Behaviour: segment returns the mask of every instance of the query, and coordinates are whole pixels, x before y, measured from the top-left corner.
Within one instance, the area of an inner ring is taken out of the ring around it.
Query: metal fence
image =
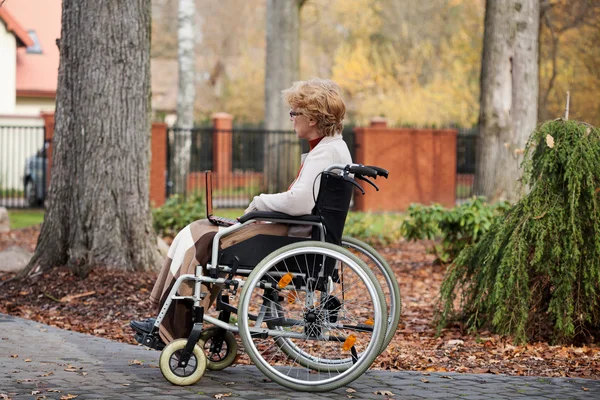
[[[47,165],[46,154],[46,145],[44,141],[44,128],[40,126],[0,126],[0,206],[13,208],[34,207],[42,205],[46,195],[46,169]]]
[[[167,197],[177,193],[184,196],[204,194],[204,171],[209,169],[216,172],[213,179],[215,202],[215,207],[245,207],[254,195],[264,192],[284,192],[297,174],[300,163],[300,155],[308,151],[308,142],[298,140],[293,131],[267,131],[259,129],[235,128],[230,131],[216,131],[211,127],[202,127],[186,131],[172,129],[168,130],[167,179]],[[46,195],[47,167],[46,151],[48,144],[44,142],[44,127],[0,126],[0,206],[11,207],[29,207],[42,205]],[[457,178],[456,197],[459,202],[473,195],[477,133],[479,129],[475,128],[459,129],[457,140]],[[355,135],[352,127],[347,127],[343,134],[354,160],[355,156]],[[178,172],[177,157],[188,163],[183,173]],[[221,173],[223,166],[229,173]]]
[[[477,127],[471,128],[463,128],[459,129],[457,139],[457,178],[456,197],[457,201],[461,201],[470,197],[474,194],[473,190],[473,186],[475,174],[475,162],[478,131]]]
[[[168,140],[167,197],[177,194],[182,196],[203,195],[205,190],[203,170],[213,170],[213,198],[216,207],[246,207],[254,195],[265,192],[272,193],[285,191],[297,175],[301,160],[301,154],[309,151],[308,142],[299,140],[293,131],[268,131],[260,129],[235,128],[228,131],[218,131],[210,128],[195,128],[191,130],[173,129],[168,130]],[[354,154],[354,132],[350,128],[342,134]]]
[[[204,171],[209,169],[215,171],[213,179],[213,193],[215,206],[223,208],[244,207],[250,202],[253,196],[259,193],[273,193],[285,191],[296,176],[300,163],[300,155],[308,151],[308,142],[298,140],[294,132],[288,131],[268,131],[257,129],[235,128],[229,131],[216,131],[211,127],[203,127],[185,131],[171,128],[168,133],[167,197],[177,194],[183,196],[204,195]],[[459,129],[457,140],[457,175],[456,198],[459,202],[472,196],[475,171],[476,142],[478,127]],[[343,134],[354,160],[355,156],[355,135],[352,127],[348,127]],[[188,167],[178,166],[177,157],[184,160]],[[226,173],[220,172],[221,167],[225,167]],[[226,157],[231,161],[223,161]],[[224,147],[220,147],[219,141]]]

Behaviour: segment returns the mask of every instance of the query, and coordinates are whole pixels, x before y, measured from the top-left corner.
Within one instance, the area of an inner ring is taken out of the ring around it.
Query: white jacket
[[[315,204],[314,199],[317,197],[320,185],[320,174],[324,169],[333,164],[348,164],[352,162],[351,156],[347,146],[340,133],[333,136],[326,136],[308,153],[302,155],[303,162],[301,170],[288,191],[275,194],[262,194],[255,197],[246,212],[254,210],[263,211],[273,211],[285,213],[294,216],[310,214]]]

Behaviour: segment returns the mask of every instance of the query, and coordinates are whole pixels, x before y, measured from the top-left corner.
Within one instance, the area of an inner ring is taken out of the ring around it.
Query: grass
[[[41,224],[43,222],[45,211],[39,209],[33,210],[26,209],[22,210],[9,210],[8,212],[10,220],[10,229],[19,229],[37,225]]]
[[[461,199],[467,198],[473,195],[473,186],[468,184],[458,182],[456,188],[456,198]]]
[[[213,211],[215,215],[228,218],[234,219],[243,215],[245,209],[241,208],[220,208]]]

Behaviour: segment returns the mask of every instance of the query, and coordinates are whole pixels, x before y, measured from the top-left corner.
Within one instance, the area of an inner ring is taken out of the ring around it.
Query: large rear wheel
[[[386,334],[381,351],[383,352],[393,338],[400,320],[402,307],[400,290],[396,276],[387,262],[373,247],[357,239],[345,235],[342,239],[342,246],[364,261],[376,277],[382,289],[384,295],[388,313],[388,322]]]
[[[385,336],[387,321],[387,309],[381,288],[373,274],[360,259],[341,247],[321,242],[310,241],[285,246],[266,257],[252,272],[245,283],[240,297],[239,320],[240,337],[250,358],[263,373],[275,382],[292,389],[302,391],[329,391],[345,385],[362,375],[379,353]]]

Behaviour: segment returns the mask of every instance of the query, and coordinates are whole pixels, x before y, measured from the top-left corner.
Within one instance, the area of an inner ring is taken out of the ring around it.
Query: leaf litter
[[[429,242],[402,242],[376,248],[392,267],[399,282],[402,296],[402,317],[395,335],[387,349],[376,359],[371,368],[394,371],[407,370],[427,372],[495,374],[519,376],[574,377],[593,379],[600,379],[600,348],[597,344],[584,346],[554,346],[547,342],[537,342],[524,345],[515,345],[510,337],[503,337],[484,330],[470,335],[459,323],[442,330],[438,338],[432,321],[440,286],[446,270],[445,266],[435,264],[435,256],[428,252]],[[95,268],[85,281],[75,276],[65,267],[57,267],[52,271],[27,280],[4,282],[15,276],[10,273],[0,274],[0,312],[57,327],[131,344],[136,344],[129,326],[129,320],[145,318],[154,314],[148,298],[157,274],[153,272],[129,273],[107,268]],[[0,233],[0,251],[12,245],[19,245],[34,250],[40,227]],[[247,354],[241,354],[235,361],[240,364],[250,364]],[[56,299],[64,299],[69,301],[53,301],[48,295]]]

